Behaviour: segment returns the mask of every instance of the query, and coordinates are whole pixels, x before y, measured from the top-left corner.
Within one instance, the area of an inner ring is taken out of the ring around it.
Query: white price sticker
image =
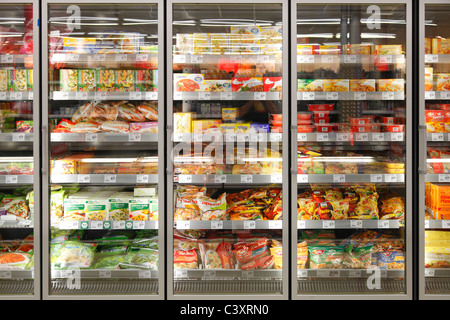
[[[307,134],[305,133],[298,133],[297,136],[297,140],[300,141],[307,141]]]
[[[385,220],[379,220],[378,223],[378,228],[381,229],[385,229],[389,228],[389,221]]]
[[[373,183],[381,183],[382,181],[382,174],[370,174],[370,182]]]
[[[106,57],[106,54],[94,54],[93,58],[94,62],[101,62],[105,61]]]
[[[90,226],[89,228],[95,230],[99,230],[103,229],[103,221],[91,221],[89,222]]]
[[[335,229],[335,221],[331,220],[324,220],[323,223],[323,228],[326,229]]]
[[[369,136],[368,133],[355,133],[355,140],[360,142],[364,142],[369,140]]]
[[[256,227],[256,222],[254,221],[244,221],[244,229],[255,229]]]
[[[442,228],[446,229],[450,228],[450,220],[442,220],[442,225],[441,223]]]
[[[303,100],[314,100],[315,98],[315,92],[303,92],[302,96]]]
[[[137,174],[136,177],[136,182],[139,183],[148,183],[149,181],[149,176],[145,174]]]
[[[158,98],[158,92],[145,92],[145,100],[157,100]]]
[[[385,182],[397,182],[397,175],[395,174],[385,174]]]
[[[5,183],[8,184],[17,184],[18,182],[18,176],[16,175],[6,175],[5,179]]]
[[[60,91],[57,91],[53,92],[53,99],[56,100],[68,100],[69,98],[69,92]]]
[[[137,142],[141,141],[141,133],[129,133],[128,137],[130,142]]]
[[[312,55],[300,55],[296,56],[298,57],[297,59],[298,63],[314,63],[315,61],[315,57]]]
[[[33,92],[28,92],[28,100],[33,100],[34,96]]]
[[[99,270],[99,278],[111,278],[111,270]]]
[[[133,229],[137,230],[141,230],[145,228],[145,221],[133,221]]]
[[[14,61],[14,56],[12,55],[2,55],[1,58],[1,63],[13,63]]]
[[[391,141],[403,141],[404,139],[404,133],[402,132],[394,132],[392,133],[391,134]]]
[[[127,55],[128,54],[116,54],[115,57],[115,61],[118,62],[126,62],[128,58]]]
[[[306,174],[298,174],[297,182],[300,183],[308,183],[308,175]]]
[[[333,182],[336,183],[344,183],[346,180],[345,174],[333,174]]]
[[[211,100],[211,92],[199,92],[199,100]]]
[[[345,141],[349,141],[349,133],[336,133],[336,140],[340,142]]]
[[[442,133],[434,133],[430,134],[432,135],[432,141],[444,141],[444,134]]]
[[[339,95],[338,92],[327,92],[326,95],[326,99],[329,100],[337,100],[339,99]]]
[[[372,132],[372,140],[378,142],[383,141],[385,140],[385,136],[384,133],[378,133],[374,132],[373,134]]]
[[[182,100],[182,92],[180,92],[176,91],[175,93],[174,91],[174,100]]]
[[[379,55],[378,57],[378,61],[379,63],[383,63],[387,64],[388,63],[392,63],[393,61],[393,59],[392,55]]]
[[[233,55],[235,56],[230,56],[229,59],[230,59],[230,63],[241,63],[242,61],[242,56],[238,55]]]
[[[76,100],[87,100],[88,98],[88,92],[76,92]]]
[[[22,92],[11,92],[10,95],[10,100],[21,100],[23,99],[23,95]]]
[[[97,142],[98,140],[98,134],[96,133],[86,133],[85,137],[85,141],[88,142]]]
[[[136,54],[136,62],[139,62],[148,61],[148,54]]]
[[[367,99],[367,95],[366,92],[355,92],[354,95],[354,100],[365,100]]]
[[[211,221],[211,229],[223,229],[223,221]]]
[[[257,63],[268,63],[269,61],[269,56],[267,55],[258,55],[257,58]]]
[[[113,174],[105,174],[104,178],[104,182],[107,183],[116,183],[117,181],[117,175]]]
[[[106,92],[95,92],[95,100],[105,100],[107,96]]]
[[[129,99],[132,100],[142,100],[142,95],[140,91],[135,91],[133,92],[129,92]]]
[[[450,99],[450,92],[446,92],[442,91],[440,93],[440,98],[443,99]]]
[[[269,221],[269,229],[282,229],[282,221],[280,220],[273,220]]]
[[[425,99],[428,100],[432,100],[436,98],[436,93],[433,91],[425,91]]]
[[[350,220],[350,227],[353,228],[358,228],[356,229],[362,228],[362,220]]]
[[[214,179],[215,183],[226,183],[227,181],[227,176],[225,175],[215,175]]]
[[[12,141],[18,142],[22,142],[25,141],[25,133],[13,133],[12,136]]]
[[[79,174],[77,177],[77,182],[80,183],[90,183],[90,175],[88,174]]]
[[[124,229],[125,227],[125,221],[113,221],[112,225],[112,229]]]
[[[270,136],[270,142],[277,142],[282,141],[282,134],[280,133],[271,133]]]
[[[232,100],[232,92],[221,92],[220,95],[220,99],[223,100]]]
[[[355,55],[344,55],[344,63],[356,63],[357,61],[357,56]]]
[[[318,142],[322,142],[329,141],[329,134],[327,133],[317,133],[317,140]]]
[[[174,55],[173,58],[173,63],[186,63],[186,55]]]
[[[68,54],[67,53],[66,58],[67,56],[66,61],[71,62],[78,62],[79,60],[79,54]]]
[[[325,55],[321,56],[321,62],[324,63],[333,63],[334,61],[334,57],[331,55]]]
[[[394,92],[382,92],[382,100],[394,100],[395,96]]]
[[[139,278],[144,279],[152,278],[151,277],[151,271],[149,270],[139,270]]]
[[[234,133],[226,133],[225,136],[225,141],[228,142],[235,142],[237,138],[237,135]]]
[[[255,92],[254,95],[254,100],[266,100],[266,92]]]
[[[177,221],[176,224],[176,228],[179,229],[190,229],[190,221]]]
[[[282,183],[282,175],[271,175],[271,183]]]
[[[253,181],[253,175],[241,175],[241,183],[252,183]]]
[[[450,182],[450,174],[439,174],[438,179],[439,182]]]
[[[349,270],[349,277],[352,278],[360,278],[361,276],[361,270]]]
[[[0,92],[0,100],[6,100],[7,93],[5,92]]]
[[[179,175],[179,183],[192,183],[192,175],[187,175],[181,174],[183,175]]]
[[[439,56],[436,54],[426,54],[425,57],[425,63],[437,63],[439,59]]]
[[[297,223],[297,229],[306,229],[306,221],[302,220],[298,220]]]
[[[191,63],[203,63],[203,55],[192,55],[190,56],[191,58]]]

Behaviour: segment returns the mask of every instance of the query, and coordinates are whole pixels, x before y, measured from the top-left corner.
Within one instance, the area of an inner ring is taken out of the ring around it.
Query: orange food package
[[[427,128],[427,132],[445,132],[445,127],[444,123],[445,119],[445,111],[441,110],[425,110],[425,123]]]
[[[429,197],[429,205],[430,209],[434,212],[434,218],[440,220],[450,220],[450,186],[448,185],[434,184],[430,184]]]

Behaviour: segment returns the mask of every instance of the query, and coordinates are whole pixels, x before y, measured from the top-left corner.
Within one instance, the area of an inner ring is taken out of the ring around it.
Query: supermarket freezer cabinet
[[[286,1],[228,1],[224,2],[198,1],[194,4],[189,1],[168,1],[167,6],[167,97],[167,169],[167,221],[174,226],[167,229],[167,299],[287,299],[289,294],[287,253],[283,251],[283,244],[287,249],[289,212],[287,202],[282,201],[288,190],[288,100],[288,87],[283,83],[288,73],[287,47],[288,9]]]
[[[0,18],[2,22],[0,29],[0,107],[0,272],[0,298],[7,300],[11,299],[34,300],[41,298],[40,289],[40,226],[40,163],[39,152],[40,148],[39,93],[40,89],[39,74],[39,33],[38,29],[39,1],[3,1],[0,5]]]
[[[164,263],[165,167],[164,160],[164,118],[163,109],[164,76],[163,39],[163,1],[136,1],[130,3],[114,1],[108,3],[85,1],[67,4],[56,1],[44,1],[42,11],[42,40],[43,86],[42,90],[43,148],[44,171],[43,176],[43,294],[45,299],[143,299],[162,300],[165,294]]]
[[[448,114],[450,98],[449,61],[450,51],[449,47],[450,25],[448,19],[450,12],[450,4],[446,1],[421,1],[419,5],[419,24],[420,28],[418,36],[419,50],[419,120],[419,198],[418,227],[419,233],[418,278],[418,290],[420,299],[449,299],[450,288],[448,268],[449,228],[448,204],[445,195],[449,187],[447,156],[448,150]]]
[[[291,206],[293,213],[291,217],[291,259],[292,298],[299,299],[412,299],[411,194],[412,190],[411,143],[411,1],[353,1],[342,3],[335,1],[316,1],[312,3],[294,0],[291,4],[291,94],[291,135]]]

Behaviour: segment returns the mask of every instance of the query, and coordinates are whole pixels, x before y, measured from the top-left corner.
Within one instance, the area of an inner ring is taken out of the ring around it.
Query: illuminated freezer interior
[[[33,172],[34,156],[33,143],[34,139],[33,124],[33,4],[8,4],[2,3],[0,7],[0,154],[0,296],[32,297],[35,293],[34,270],[34,203]]]
[[[174,3],[172,7],[172,23],[173,76],[172,99],[173,111],[169,118],[173,127],[170,139],[173,148],[169,165],[173,170],[173,209],[173,270],[169,269],[173,276],[172,293],[176,296],[272,295],[280,297],[288,289],[283,287],[283,226],[282,182],[284,153],[282,146],[283,124],[282,82],[283,72],[282,40],[283,36],[282,5],[278,3],[266,4],[184,4]]]
[[[447,156],[449,149],[448,145],[449,119],[450,82],[449,77],[450,73],[450,39],[450,23],[448,19],[450,7],[448,4],[430,4],[424,6],[425,25],[421,27],[425,29],[424,50],[424,87],[419,89],[424,91],[424,118],[426,130],[426,150],[420,150],[426,153],[426,166],[425,179],[425,208],[421,208],[425,221],[423,257],[425,270],[420,270],[425,276],[424,293],[431,296],[441,294],[445,295],[450,293],[448,269],[450,265],[448,261],[449,236],[448,225],[449,216],[446,195],[449,181]]]
[[[406,293],[405,207],[406,203],[406,89],[406,62],[409,58],[406,53],[406,6],[401,4],[305,4],[299,3],[297,7],[296,35],[297,109],[292,117],[297,137],[297,253],[296,296],[346,294],[373,295]]]
[[[158,166],[159,160],[158,93],[158,5],[151,4],[48,4],[48,82],[49,168],[49,241],[48,245],[50,270],[49,296],[69,295],[76,296],[102,295],[141,296],[156,296],[160,293],[159,278],[160,246],[158,206],[159,201]]]

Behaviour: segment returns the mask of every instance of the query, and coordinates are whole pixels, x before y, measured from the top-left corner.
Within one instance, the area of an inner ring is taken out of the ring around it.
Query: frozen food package
[[[78,91],[91,92],[97,91],[96,90],[97,86],[96,85],[96,74],[95,69],[79,69],[78,72]]]
[[[78,70],[74,69],[61,69],[60,72],[60,91],[66,91],[64,92],[71,91],[78,91]]]
[[[153,121],[158,121],[158,104],[155,102],[144,102],[142,103],[137,105],[137,109],[144,115],[146,119]]]
[[[198,196],[196,200],[201,213],[201,220],[228,220],[227,216],[226,193],[224,193],[217,198],[218,199],[213,199],[209,197],[205,196]]]
[[[95,198],[91,199],[86,200],[86,219],[89,221],[101,221],[108,220],[107,201],[107,199]]]
[[[266,237],[263,237],[250,242],[246,241],[235,243],[233,252],[235,256],[237,261],[242,265],[243,265],[256,259],[270,255],[268,240]]]
[[[77,199],[69,198],[65,198],[64,201],[64,220],[67,221],[77,221],[86,220],[86,198]]]
[[[282,35],[283,33],[281,24],[277,26],[261,26],[260,29],[260,44],[264,45],[269,44],[269,45],[274,44],[282,44]]]
[[[262,92],[264,91],[264,87],[263,78],[261,77],[233,77],[232,80],[232,91],[235,92]]]
[[[16,218],[16,220],[25,220],[29,218],[29,207],[27,202],[25,196],[5,195],[1,200],[0,205],[5,211],[5,215],[10,215]]]
[[[378,79],[377,82],[377,91],[388,92],[403,92],[404,90],[404,79]]]
[[[267,92],[282,92],[282,77],[264,77],[264,91]]]
[[[310,269],[339,269],[343,268],[343,263],[344,257],[345,247],[341,246],[308,246],[308,249],[310,257]]]
[[[192,54],[194,45],[193,34],[183,34],[177,33],[176,36],[176,53],[179,54]]]
[[[153,79],[153,74],[152,70],[134,70],[134,87],[135,91],[143,91],[141,92],[149,91],[153,91],[154,82]]]
[[[320,92],[324,91],[324,80],[320,79],[298,79],[297,82],[297,91],[302,92]]]
[[[231,80],[203,80],[202,89],[201,91],[210,92],[231,92]]]
[[[8,91],[8,81],[10,70],[0,70],[0,92],[4,92]]]
[[[115,90],[116,77],[117,73],[116,70],[100,69],[101,70],[96,70],[96,79],[97,91],[106,92],[111,92]]]
[[[158,131],[158,122],[133,122],[129,123],[129,130],[130,132],[143,133],[157,133]]]
[[[132,197],[129,201],[129,220],[137,220],[144,221],[149,220],[150,206],[149,199],[145,197]]]
[[[434,75],[436,88],[436,91],[450,91],[450,73],[438,73]]]
[[[193,54],[200,54],[202,55],[210,52],[209,35],[208,33],[194,33],[193,36]]]
[[[29,265],[32,260],[32,255],[24,252],[5,252],[0,254],[0,270],[24,270],[29,269]]]
[[[324,91],[327,92],[348,92],[349,90],[349,80],[345,79],[325,79],[324,81],[323,79],[324,87]]]
[[[117,70],[116,72],[115,91],[124,92],[135,91],[134,84],[135,70]]]
[[[432,91],[433,89],[433,84],[434,78],[433,73],[433,69],[432,67],[429,67],[425,68],[425,91]]]
[[[129,132],[129,126],[128,122],[122,121],[105,121],[100,124],[100,131],[107,132],[125,133]]]
[[[356,79],[350,79],[350,91],[353,92],[372,92],[376,91],[376,80],[374,79],[362,79],[364,80]]]
[[[236,53],[238,52],[245,53],[260,54],[260,34],[261,30],[259,26],[251,25],[243,26],[231,26],[230,28],[231,38],[233,42],[233,50],[236,45],[239,51],[235,50],[232,52]]]
[[[9,82],[10,84],[9,91],[16,91],[14,92],[22,91],[20,92],[28,91],[27,82],[28,84],[27,75],[27,70],[25,69],[12,69],[14,70],[10,70],[10,75]]]
[[[202,74],[176,73],[174,75],[174,91],[183,92],[192,92],[201,91],[202,86],[203,84],[204,78]]]
[[[198,269],[199,267],[199,261],[197,251],[196,249],[191,249],[189,250],[174,250],[174,254],[173,258],[174,264],[174,269]]]
[[[174,122],[174,133],[191,133],[192,131],[191,123],[192,121],[192,113],[184,113],[178,112],[173,114]]]
[[[92,243],[85,243],[78,241],[66,241],[59,245],[55,243],[55,250],[51,252],[52,260],[54,260],[52,267],[57,270],[60,269],[65,269],[73,267],[80,268],[89,268],[93,261],[97,245]]]
[[[129,199],[130,195],[125,195],[120,193],[116,195],[115,195],[108,199],[108,215],[110,220],[117,221],[124,220],[128,220],[129,212]]]
[[[211,48],[210,50],[212,54],[226,54],[230,52],[230,42],[229,44],[230,35],[226,33],[210,33],[209,36],[209,43]]]

